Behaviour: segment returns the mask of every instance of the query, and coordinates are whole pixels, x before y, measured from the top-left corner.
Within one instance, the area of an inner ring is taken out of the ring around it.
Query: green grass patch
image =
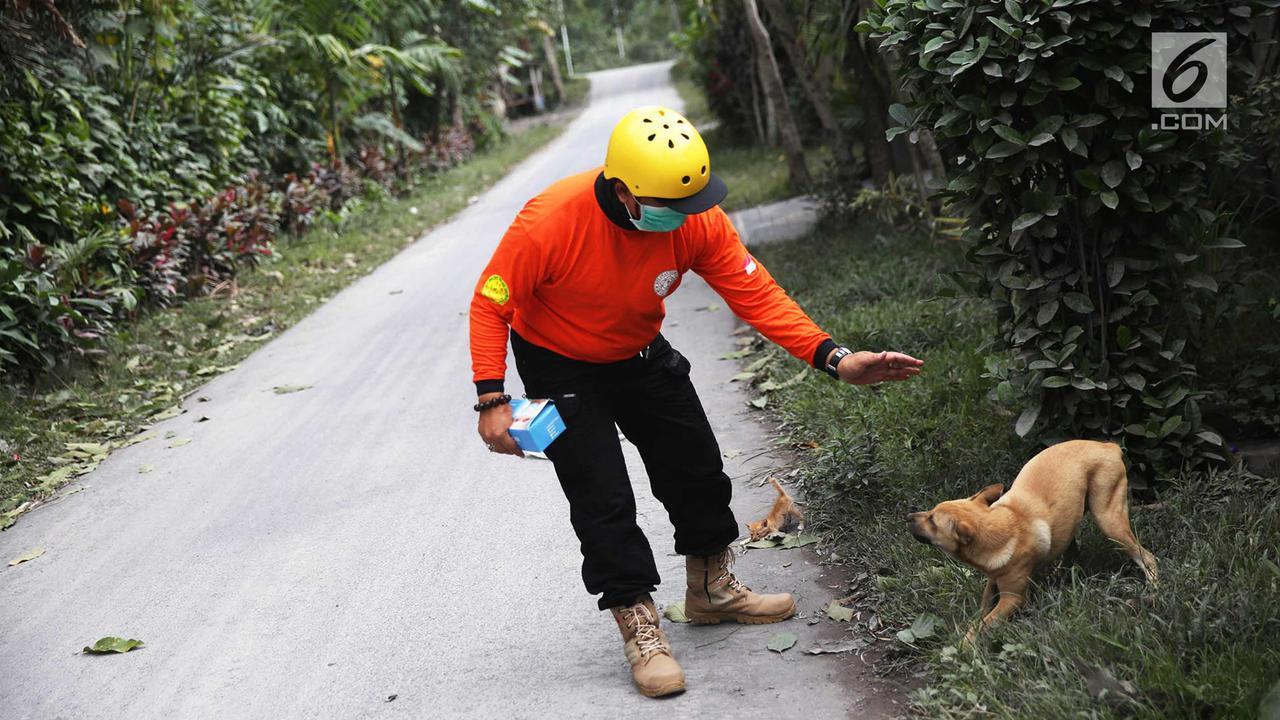
[[[95,467],[108,451],[138,438],[137,433],[172,411],[183,398],[254,351],[268,339],[290,327],[351,282],[384,263],[429,228],[448,219],[525,158],[557,136],[569,119],[565,116],[559,124],[535,125],[501,140],[460,165],[425,179],[410,195],[394,199],[368,200],[347,206],[342,216],[296,240],[278,242],[275,255],[254,270],[241,273],[235,294],[195,299],[175,307],[149,312],[107,342],[104,354],[58,377],[45,378],[35,385],[7,385],[0,392],[0,470],[0,527],[14,519],[18,511],[49,497],[64,482]]]
[[[943,273],[964,263],[961,248],[867,224],[854,230],[823,228],[804,241],[761,247],[755,253],[818,323],[852,348],[901,350],[927,360],[923,374],[911,382],[855,389],[811,371],[801,382],[766,393],[768,409],[782,419],[790,440],[802,446],[799,477],[811,522],[825,534],[856,578],[848,590],[894,631],[926,613],[941,617],[938,633],[911,646],[897,640],[884,662],[925,672],[922,687],[913,693],[914,710],[924,717],[1257,717],[1259,703],[1280,676],[1280,478],[1259,478],[1235,471],[1184,476],[1161,490],[1154,502],[1135,502],[1130,515],[1139,538],[1160,561],[1161,585],[1153,592],[1133,565],[1086,520],[1079,537],[1080,554],[1038,572],[1027,606],[1009,622],[986,633],[974,651],[956,646],[977,615],[984,577],[910,538],[903,516],[998,482],[1008,485],[1037,448],[1018,439],[1012,430],[1016,409],[998,403],[984,369],[997,325],[985,301],[935,300]],[[782,383],[804,367],[775,350],[752,383]]]
[[[581,107],[585,105],[588,99],[591,83],[586,77],[581,76],[564,80],[566,100],[563,106],[572,108]]]

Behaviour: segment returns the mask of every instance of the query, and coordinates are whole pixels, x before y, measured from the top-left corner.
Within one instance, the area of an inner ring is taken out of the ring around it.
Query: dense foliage
[[[883,38],[883,49],[901,55],[906,102],[890,109],[901,133],[930,129],[950,162],[949,181],[941,195],[969,219],[965,235],[978,276],[975,289],[996,299],[1004,342],[1013,350],[1008,363],[991,362],[1000,399],[1024,404],[1016,431],[1051,442],[1067,437],[1107,437],[1122,442],[1145,470],[1174,467],[1187,460],[1226,459],[1221,435],[1204,426],[1196,358],[1209,336],[1199,334],[1222,287],[1215,274],[1233,263],[1228,255],[1244,245],[1232,235],[1247,229],[1214,207],[1208,167],[1223,164],[1223,133],[1154,130],[1149,88],[1151,27],[1226,33],[1231,50],[1229,86],[1248,87],[1255,81],[1249,60],[1252,18],[1272,3],[1209,6],[1193,2],[1165,2],[1138,13],[1120,0],[1066,0],[970,4],[890,0],[865,24]]]
[[[338,0],[245,3],[217,0],[34,3],[6,0],[0,12],[0,374],[15,367],[50,368],[74,351],[95,352],[100,338],[141,306],[212,291],[230,281],[237,268],[266,257],[279,234],[297,234],[319,220],[339,217],[354,199],[403,191],[428,172],[453,165],[498,131],[501,115],[530,108],[537,67],[546,63],[544,7],[534,0],[470,0],[466,2]]]

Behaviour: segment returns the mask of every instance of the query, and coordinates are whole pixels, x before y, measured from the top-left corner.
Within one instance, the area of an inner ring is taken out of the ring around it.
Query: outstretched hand
[[[837,368],[841,380],[850,384],[865,385],[888,381],[903,381],[919,374],[923,361],[902,353],[887,351],[877,353],[865,351],[859,351],[842,358]]]

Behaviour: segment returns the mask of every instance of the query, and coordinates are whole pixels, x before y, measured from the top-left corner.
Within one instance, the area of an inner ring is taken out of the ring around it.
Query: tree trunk
[[[852,154],[830,103],[830,62],[821,63],[827,67],[811,67],[800,41],[799,35],[783,0],[762,0],[779,40],[788,56],[805,93],[814,109],[823,130],[833,145],[837,158],[844,163],[852,163]]]
[[[329,108],[330,132],[331,141],[330,146],[331,161],[333,166],[337,167],[341,158],[341,141],[337,117],[336,93],[332,73],[326,72],[325,82]]]
[[[763,112],[764,144],[775,148],[779,143],[779,133],[777,119],[774,104],[768,100],[768,92],[762,92],[765,98]],[[756,62],[756,75],[760,80],[760,85],[762,89],[768,72],[764,58],[757,53]]]
[[[885,137],[886,125],[885,119],[888,106],[882,93],[879,81],[874,72],[859,37],[854,37],[849,40],[848,48],[853,69],[863,89],[862,95],[867,99],[864,107],[866,122],[866,130],[863,134],[873,181],[878,185],[883,185],[888,181],[893,169],[889,146]]]
[[[785,91],[776,59],[773,53],[768,32],[761,20],[755,0],[743,0],[747,19],[747,23],[763,67],[762,86],[767,102],[773,108],[784,153],[788,164],[792,185],[797,188],[806,188],[811,183],[798,130],[786,99]]]
[[[945,164],[939,152],[934,138],[929,130],[921,128],[918,133],[919,141],[918,145],[930,171],[934,182],[945,184],[946,180],[946,171]]]
[[[555,52],[554,45],[551,36],[543,34],[542,40],[545,62],[550,73],[552,82],[556,92],[558,103],[562,105],[567,101],[566,93]]]

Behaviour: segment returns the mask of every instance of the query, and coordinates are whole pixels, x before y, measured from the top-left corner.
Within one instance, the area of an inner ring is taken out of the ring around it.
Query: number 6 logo
[[[1226,104],[1226,90],[1227,50],[1225,33],[1183,33],[1152,33],[1152,74],[1151,91],[1153,108],[1224,108]]]

